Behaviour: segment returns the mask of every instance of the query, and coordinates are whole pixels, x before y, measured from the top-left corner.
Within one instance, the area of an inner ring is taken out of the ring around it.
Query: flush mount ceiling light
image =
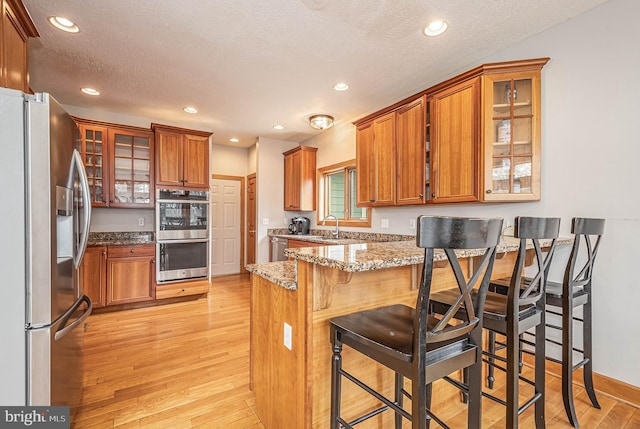
[[[80,89],[84,94],[95,96],[100,95],[100,92],[97,90],[93,88],[88,87],[84,87]]]
[[[230,138],[229,141],[233,143],[238,143],[239,141],[239,139],[235,138]]]
[[[77,25],[71,21],[63,17],[54,16],[50,16],[48,19],[49,23],[60,30],[71,33],[77,33],[80,31]]]
[[[349,85],[346,83],[341,82],[336,84],[335,84],[333,88],[337,91],[345,91],[349,89]]]
[[[309,125],[313,128],[318,130],[322,130],[327,129],[333,126],[334,120],[333,116],[325,115],[314,115],[309,118]]]
[[[273,124],[273,128],[277,130],[283,130],[285,127],[284,126],[279,124],[275,124],[274,126]]]
[[[198,112],[198,110],[197,109],[193,107],[188,106],[183,108],[183,110],[187,113],[194,114]]]
[[[423,29],[423,33],[427,36],[431,37],[440,35],[445,32],[448,28],[448,23],[442,20],[438,20],[430,23]]]

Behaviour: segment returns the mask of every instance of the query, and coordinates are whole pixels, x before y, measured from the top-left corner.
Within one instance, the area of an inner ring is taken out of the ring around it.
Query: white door
[[[213,276],[240,273],[241,269],[240,253],[241,249],[241,181],[221,179],[212,179],[211,186],[211,214],[212,218],[211,225],[211,272]]]

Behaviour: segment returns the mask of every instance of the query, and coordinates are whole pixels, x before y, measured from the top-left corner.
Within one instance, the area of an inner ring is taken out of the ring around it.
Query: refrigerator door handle
[[[56,341],[64,337],[67,333],[71,331],[81,324],[91,315],[92,311],[92,301],[88,296],[84,295],[82,299],[75,305],[66,320],[61,324],[62,328],[55,333],[54,338]],[[77,319],[66,327],[66,323],[68,319],[82,302],[87,302],[87,308],[83,314]]]
[[[91,196],[86,173],[81,156],[77,149],[74,149],[72,162],[79,175],[80,181],[84,215],[82,229],[82,234],[79,247],[76,255],[74,255],[74,266],[78,268],[84,255],[88,242],[90,226],[91,212]]]

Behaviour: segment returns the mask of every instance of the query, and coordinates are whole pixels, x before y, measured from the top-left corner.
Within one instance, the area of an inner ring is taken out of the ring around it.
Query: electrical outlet
[[[389,226],[389,220],[387,219],[381,219],[381,228],[388,228]]]
[[[415,229],[416,227],[416,219],[410,219],[409,222],[409,228],[411,229]]]
[[[292,327],[288,324],[285,321],[284,326],[284,346],[290,350],[292,350]]]
[[[514,226],[512,221],[510,220],[505,220],[503,224],[503,236],[508,236],[513,237],[514,235]]]
[[[142,218],[138,218],[138,226],[144,226],[145,222],[144,218],[140,217]]]
[[[269,219],[267,218],[263,218],[262,222],[264,226],[265,225],[268,225],[269,223]]]

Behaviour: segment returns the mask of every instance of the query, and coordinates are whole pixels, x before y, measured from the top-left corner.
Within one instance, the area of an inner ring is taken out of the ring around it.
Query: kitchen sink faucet
[[[336,228],[335,231],[332,231],[331,234],[337,239],[339,235],[339,221],[337,217],[333,215],[329,215],[325,217],[323,221],[323,226],[325,225],[326,221],[326,220],[331,218],[335,220],[336,224]]]

